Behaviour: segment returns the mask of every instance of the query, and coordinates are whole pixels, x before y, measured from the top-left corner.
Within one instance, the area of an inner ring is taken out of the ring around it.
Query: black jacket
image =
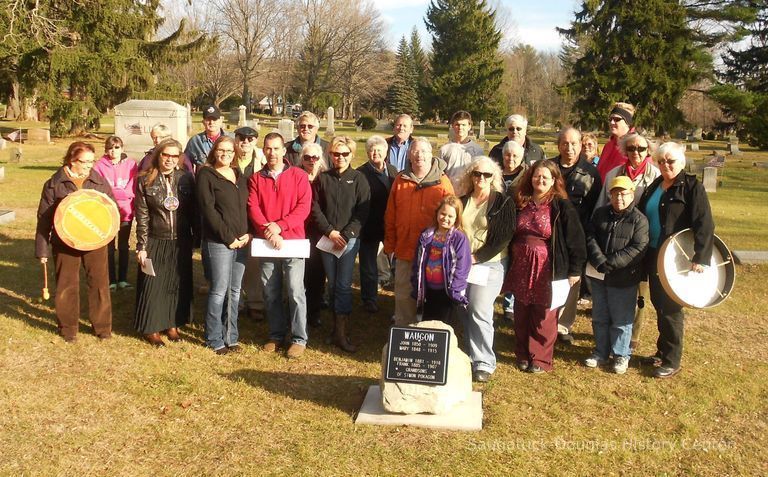
[[[194,176],[186,170],[175,170],[169,175],[171,192],[179,201],[178,208],[172,211],[167,209],[163,204],[168,194],[168,182],[159,174],[152,183],[148,184],[148,176],[144,175],[137,178],[134,205],[136,221],[137,251],[145,250],[149,237],[162,240],[186,240],[191,241],[198,231],[197,208],[195,197],[195,189]]]
[[[475,251],[474,255],[478,263],[486,262],[497,255],[508,245],[514,234],[516,227],[516,209],[514,199],[504,193],[492,192],[489,199],[486,217],[488,225],[488,231],[485,244]],[[465,207],[470,197],[470,193],[461,198],[462,203]]]
[[[77,186],[69,177],[61,166],[44,185],[42,191],[38,209],[35,245],[37,258],[50,257],[49,245],[53,244],[60,247],[70,248],[62,242],[55,230],[53,223],[55,212],[59,204],[66,196],[78,190]],[[92,189],[105,194],[114,201],[111,185],[98,173],[92,169],[83,184],[82,189]]]
[[[714,224],[707,195],[703,186],[694,175],[681,171],[670,188],[664,191],[659,206],[661,231],[659,247],[670,235],[691,227],[694,234],[694,254],[691,261],[697,264],[709,264],[711,259],[714,241]],[[647,187],[637,207],[647,215],[646,210],[648,200],[661,185],[664,177],[660,176]]]
[[[630,205],[623,213],[616,213],[610,204],[596,209],[586,229],[587,249],[590,263],[600,272],[605,274],[605,285],[620,288],[636,285],[641,281],[643,274],[642,260],[648,245],[648,222],[646,218],[634,205]]]
[[[531,165],[537,161],[542,160],[546,158],[542,148],[527,136],[523,145],[524,152],[523,163]],[[503,170],[503,156],[502,152],[504,145],[510,140],[505,136],[500,142],[493,147],[489,153],[489,157],[495,160]]]
[[[368,218],[370,205],[370,190],[365,175],[349,166],[340,176],[336,168],[320,173],[312,183],[312,205],[311,216],[317,228],[324,236],[335,230],[339,231],[347,242],[352,238],[358,238],[362,227]]]
[[[247,180],[238,169],[234,168],[236,183],[232,183],[212,167],[204,166],[198,170],[196,181],[196,191],[198,204],[203,220],[202,239],[228,245],[248,232],[247,204],[248,196]]]
[[[384,216],[391,187],[398,172],[389,162],[385,162],[386,174],[375,169],[371,162],[367,162],[356,169],[365,176],[368,183],[370,191],[370,204],[368,217],[360,233],[360,239],[368,241],[383,241],[384,237]]]
[[[591,216],[596,203],[601,191],[602,185],[602,181],[596,168],[581,157],[576,164],[568,169],[568,175],[564,177],[566,190],[569,199],[578,211],[582,226],[585,226]],[[560,155],[552,160],[560,166]],[[561,172],[564,170],[561,166]]]
[[[553,280],[559,280],[565,279],[571,276],[581,276],[586,260],[586,249],[584,232],[576,208],[566,199],[556,199],[551,204],[552,208],[551,212],[552,234],[550,241],[550,255],[552,260]]]

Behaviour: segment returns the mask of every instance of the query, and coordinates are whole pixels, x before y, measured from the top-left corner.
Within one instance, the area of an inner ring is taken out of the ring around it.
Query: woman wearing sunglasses
[[[463,228],[470,241],[473,267],[481,267],[488,270],[486,284],[470,283],[467,288],[468,303],[464,321],[466,341],[472,363],[474,381],[487,382],[496,367],[496,358],[493,349],[494,332],[493,321],[495,300],[501,289],[507,266],[507,249],[515,229],[515,207],[513,198],[504,193],[504,187],[501,169],[492,158],[480,156],[470,164],[464,177],[463,189],[471,192],[461,198],[464,208],[462,215]]]
[[[165,346],[160,333],[165,334],[171,342],[181,340],[177,329],[189,322],[192,298],[192,258],[193,240],[199,220],[196,212],[194,176],[181,165],[182,146],[178,141],[168,138],[159,143],[152,153],[149,168],[141,173],[137,180],[137,192],[135,201],[137,229],[137,259],[141,267],[150,259],[156,275],[148,276],[139,268],[137,283],[137,294],[134,325],[137,331],[151,344],[158,347]]]
[[[680,370],[683,347],[684,317],[682,306],[670,298],[661,283],[657,269],[657,260],[660,247],[669,236],[688,228],[692,229],[694,236],[693,254],[690,258],[690,270],[695,273],[702,273],[711,260],[714,241],[714,226],[709,201],[703,186],[693,174],[688,174],[684,171],[686,160],[683,146],[672,141],[661,145],[654,153],[654,159],[659,166],[661,174],[653,183],[648,186],[639,202],[639,208],[649,220],[649,247],[645,257],[645,264],[648,275],[651,300],[657,313],[659,335],[656,354],[643,359],[643,363],[655,366],[654,377],[663,378],[674,376]]]
[[[370,188],[364,175],[351,167],[356,147],[355,140],[346,136],[338,136],[333,138],[328,149],[332,164],[331,169],[321,173],[313,183],[312,204],[311,216],[317,228],[333,245],[334,253],[322,251],[321,256],[329,284],[330,306],[334,313],[334,329],[331,342],[346,352],[354,352],[357,348],[350,342],[347,332],[347,326],[352,310],[352,299],[351,286],[355,261],[360,245],[359,237],[361,229],[368,219],[370,204]]]
[[[305,260],[304,283],[306,292],[307,322],[311,327],[319,327],[321,323],[320,315],[323,305],[323,297],[325,289],[326,277],[320,250],[316,246],[322,235],[318,230],[310,214],[307,218],[305,224],[306,235],[310,242],[310,256]],[[307,173],[310,185],[314,183],[320,173],[327,170],[321,145],[313,142],[304,145],[301,152],[301,167]]]
[[[658,167],[652,161],[650,143],[645,137],[635,132],[631,132],[624,136],[619,143],[619,148],[622,154],[626,156],[627,160],[624,164],[614,168],[607,174],[605,183],[594,209],[610,204],[610,192],[609,187],[615,177],[628,176],[634,186],[634,198],[633,205],[637,204],[644,191],[660,174]],[[645,303],[648,296],[648,282],[644,280],[639,284],[638,299],[629,351],[634,352],[639,345],[641,331],[645,313]]]

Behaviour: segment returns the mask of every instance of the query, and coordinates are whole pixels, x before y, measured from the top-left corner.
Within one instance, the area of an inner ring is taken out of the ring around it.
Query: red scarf
[[[628,159],[626,166],[626,172],[628,177],[634,182],[636,178],[640,176],[644,173],[647,166],[651,159],[651,156],[646,156],[641,164],[637,168],[633,168],[630,161]]]

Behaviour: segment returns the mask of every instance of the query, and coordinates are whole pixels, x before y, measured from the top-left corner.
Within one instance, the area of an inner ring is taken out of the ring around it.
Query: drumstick
[[[47,265],[47,262],[43,262],[44,280],[44,286],[42,290],[42,295],[44,300],[49,300],[50,296],[48,288]]]

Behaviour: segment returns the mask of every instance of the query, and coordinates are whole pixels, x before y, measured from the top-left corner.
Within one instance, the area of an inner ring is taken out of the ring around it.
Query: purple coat
[[[468,238],[461,230],[453,229],[447,234],[442,256],[442,261],[445,290],[447,295],[455,304],[466,307],[468,300],[466,295],[467,279],[471,266],[471,250]],[[430,246],[435,233],[435,227],[429,227],[422,232],[419,239],[413,264],[412,279],[412,294],[417,302],[417,307],[423,305],[424,301],[426,284],[424,275]]]
[[[112,189],[113,194],[120,213],[120,218],[121,222],[131,222],[134,214],[133,201],[135,194],[134,182],[138,171],[137,163],[123,154],[120,161],[116,165],[112,163],[111,157],[105,154],[96,163],[93,168],[97,172],[106,179]]]

